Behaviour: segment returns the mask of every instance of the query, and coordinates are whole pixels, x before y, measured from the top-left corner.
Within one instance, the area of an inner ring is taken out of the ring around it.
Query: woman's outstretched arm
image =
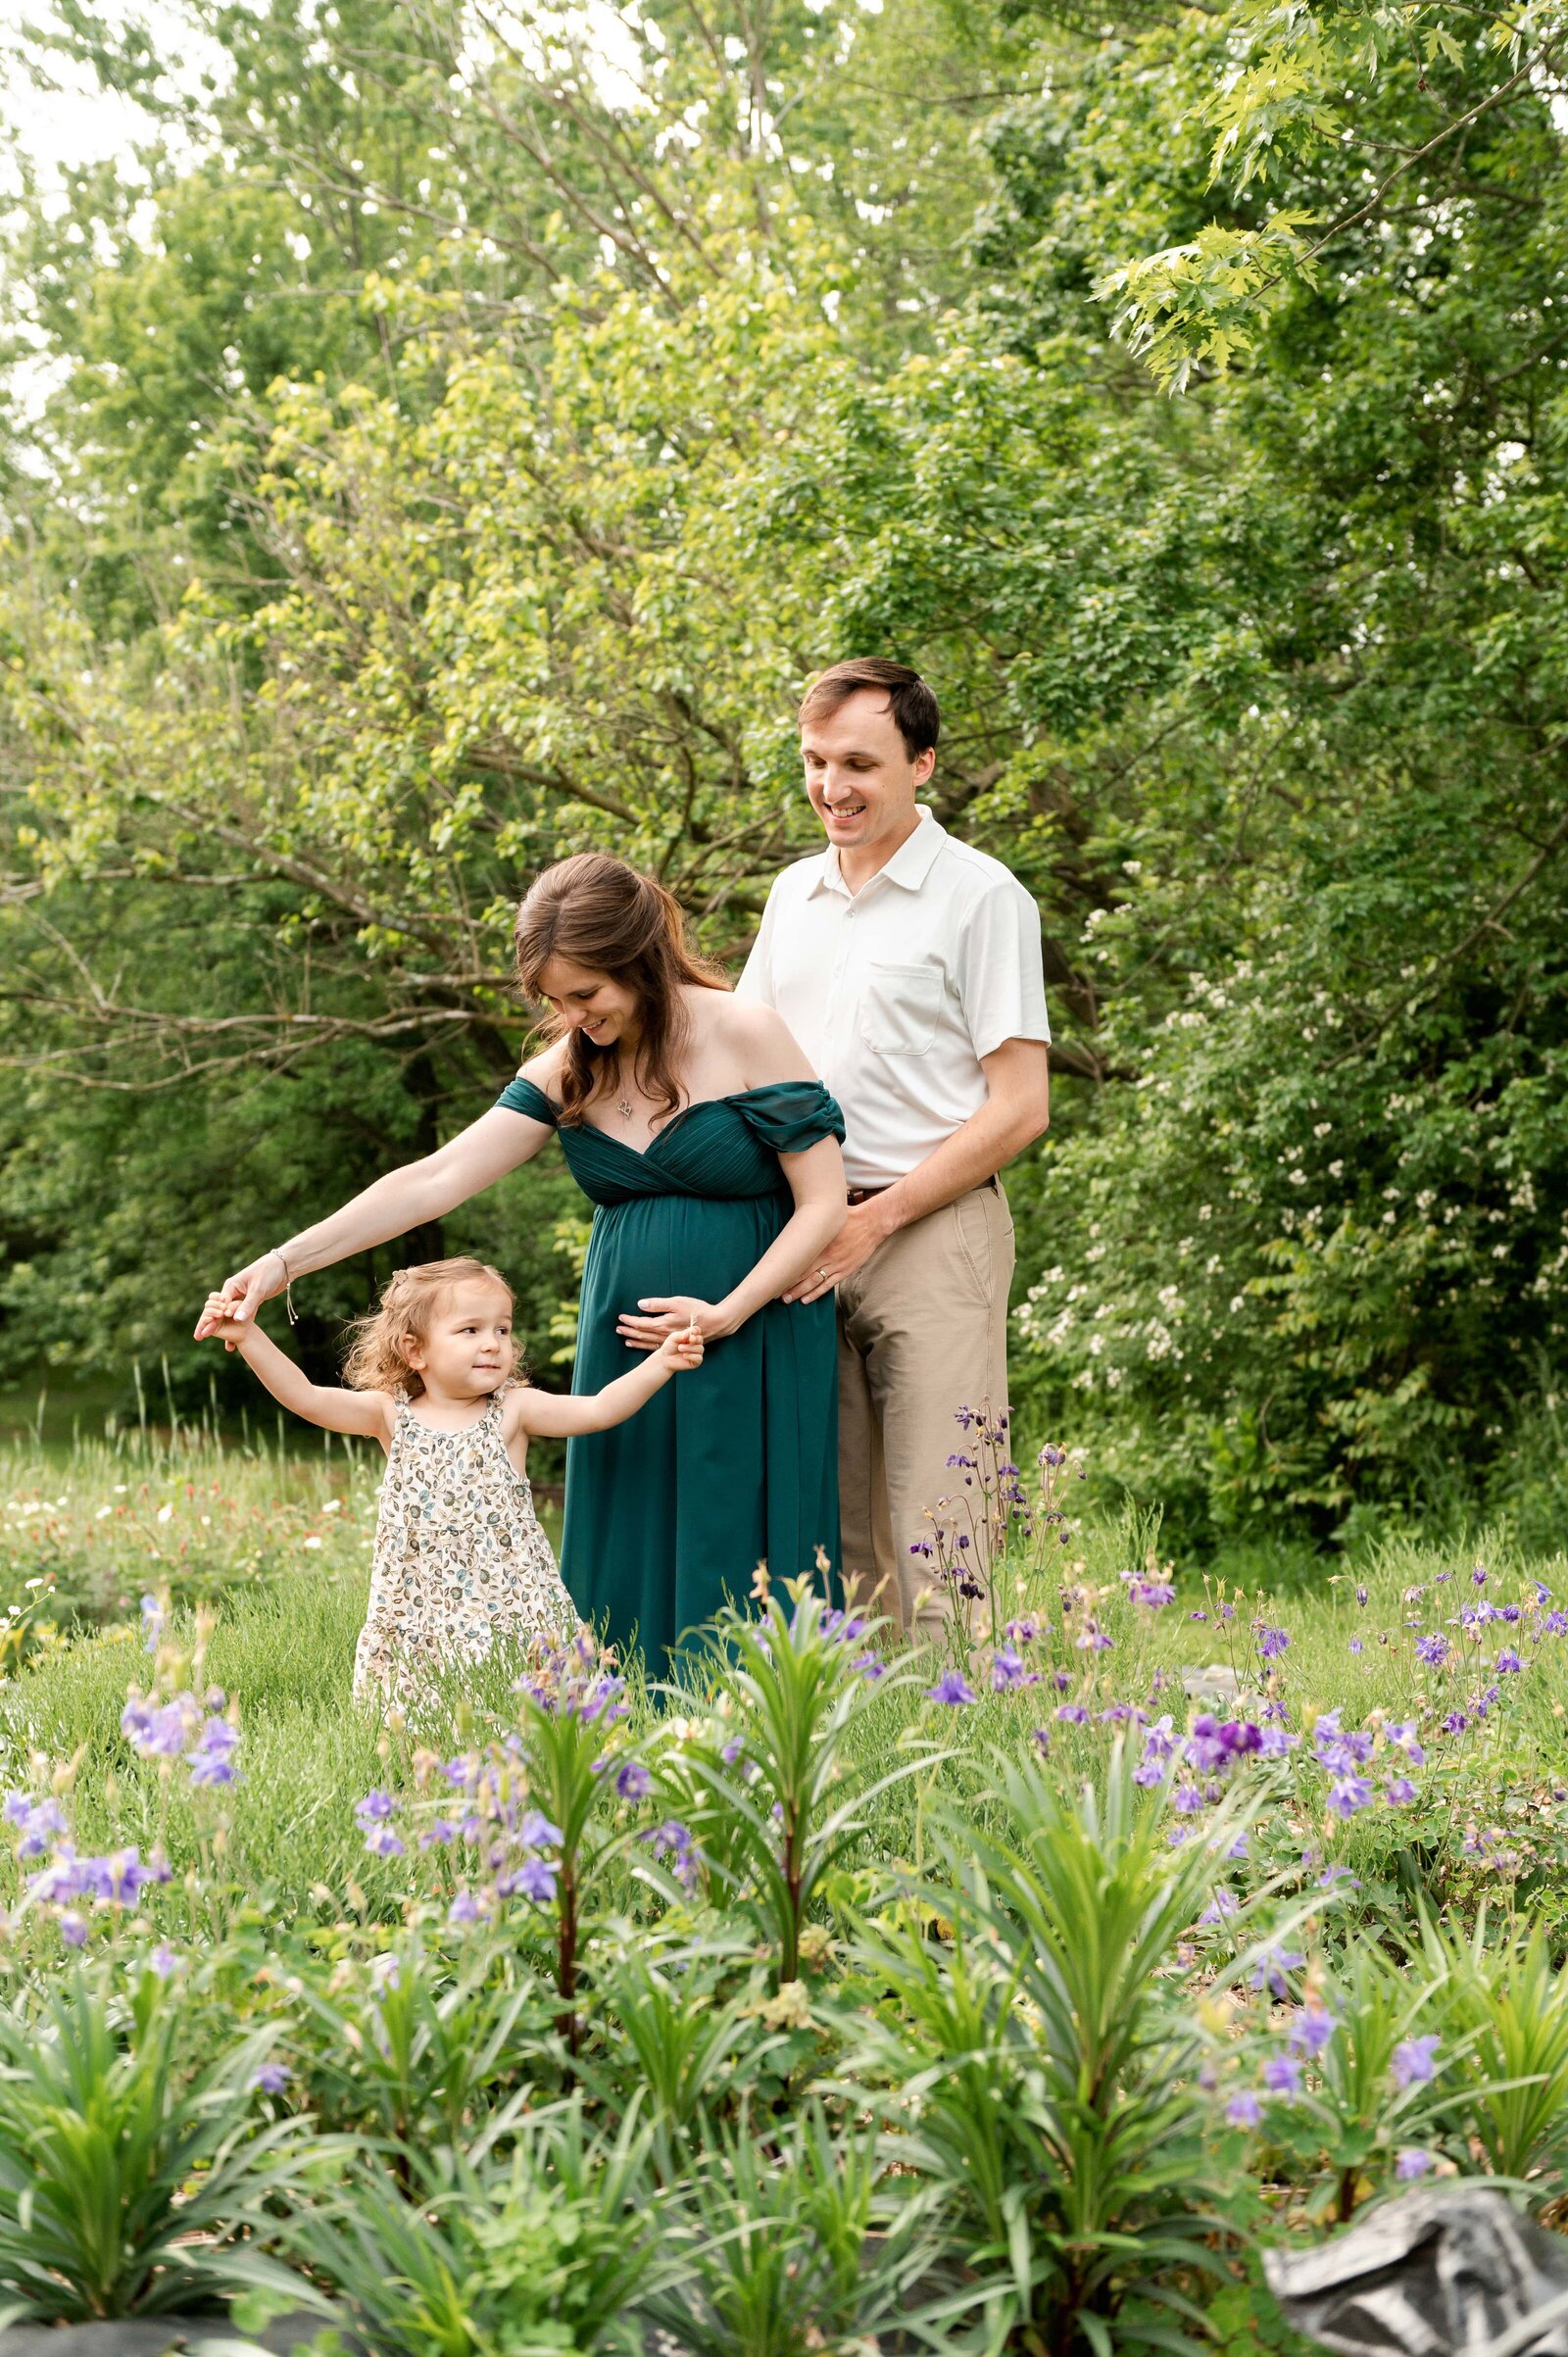
[[[220,1292],[225,1316],[241,1321],[252,1318],[263,1301],[282,1292],[288,1283],[440,1217],[533,1156],[554,1133],[549,1124],[511,1110],[494,1107],[433,1153],[385,1175],[323,1220],[286,1240],[228,1278]],[[195,1329],[198,1340],[215,1332],[211,1313],[205,1310]]]

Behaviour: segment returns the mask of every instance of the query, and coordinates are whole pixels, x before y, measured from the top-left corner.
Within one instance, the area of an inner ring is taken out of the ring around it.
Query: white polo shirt
[[[953,838],[922,805],[916,829],[881,870],[852,896],[831,847],[785,869],[773,883],[759,935],[736,990],[778,1010],[845,1114],[845,1173],[852,1188],[890,1185],[910,1170],[984,1105],[988,1094],[980,1059],[1010,1038],[1049,1041],[1039,912],[1030,895],[1002,862]]]

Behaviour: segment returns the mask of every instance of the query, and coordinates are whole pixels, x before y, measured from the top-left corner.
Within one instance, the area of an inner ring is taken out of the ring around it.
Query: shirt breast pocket
[[[933,1042],[942,1006],[943,983],[942,974],[930,967],[879,963],[869,966],[865,974],[859,1016],[859,1037],[874,1053],[885,1056],[917,1056],[927,1053]]]

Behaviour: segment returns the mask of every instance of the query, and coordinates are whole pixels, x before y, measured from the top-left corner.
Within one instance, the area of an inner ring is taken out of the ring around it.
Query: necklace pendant
[[[616,1109],[624,1119],[629,1120],[634,1117],[634,1107],[630,1100],[624,1095],[616,1100]]]

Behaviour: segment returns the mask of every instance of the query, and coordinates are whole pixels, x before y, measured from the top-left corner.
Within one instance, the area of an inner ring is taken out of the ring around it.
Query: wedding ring
[[[815,1273],[818,1279],[825,1279],[828,1273],[826,1266],[821,1266],[816,1269]]]

